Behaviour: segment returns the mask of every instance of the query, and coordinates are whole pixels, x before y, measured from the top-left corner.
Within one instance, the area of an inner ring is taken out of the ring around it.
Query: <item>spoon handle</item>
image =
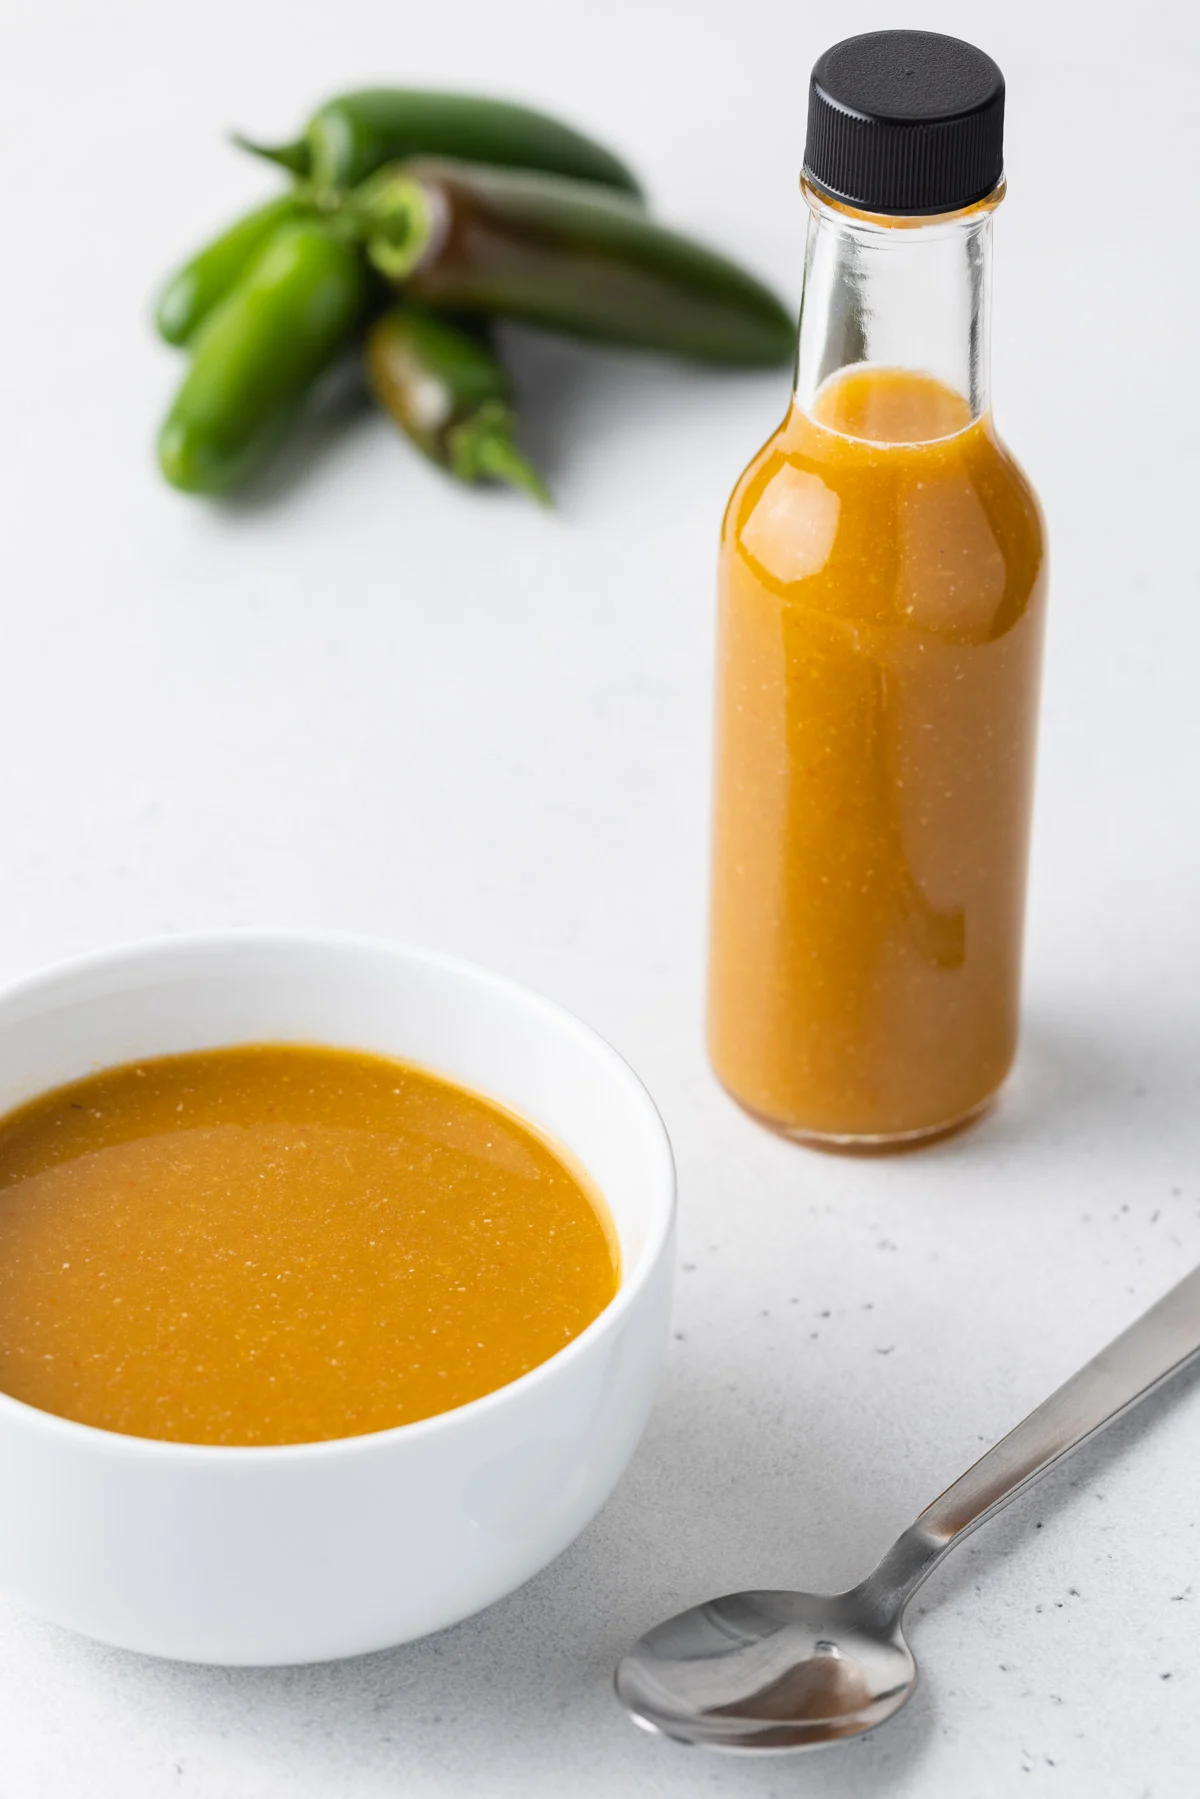
[[[891,1604],[902,1606],[954,1542],[994,1514],[1045,1472],[1200,1355],[1200,1269],[1196,1269],[1168,1293],[989,1450],[925,1509],[885,1558],[868,1582],[876,1591],[889,1593]]]

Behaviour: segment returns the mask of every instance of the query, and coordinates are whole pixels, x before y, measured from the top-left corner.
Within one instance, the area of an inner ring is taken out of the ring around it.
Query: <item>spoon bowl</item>
[[[615,1676],[618,1696],[634,1720],[647,1730],[679,1740],[729,1750],[792,1750],[816,1747],[871,1730],[901,1708],[916,1687],[918,1669],[898,1623],[881,1625],[859,1589],[835,1596],[764,1590],[729,1595],[686,1610],[649,1631],[620,1662]]]

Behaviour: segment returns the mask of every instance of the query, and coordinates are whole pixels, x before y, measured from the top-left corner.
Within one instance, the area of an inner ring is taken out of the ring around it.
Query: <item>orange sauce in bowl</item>
[[[0,1391],[60,1416],[131,1435],[202,1444],[261,1445],[316,1441],[376,1431],[444,1412],[506,1385],[565,1346],[599,1314],[618,1288],[617,1243],[601,1197],[559,1148],[502,1106],[420,1069],[375,1056],[309,1046],[255,1045],[163,1058],[112,1069],[42,1096],[0,1120]]]

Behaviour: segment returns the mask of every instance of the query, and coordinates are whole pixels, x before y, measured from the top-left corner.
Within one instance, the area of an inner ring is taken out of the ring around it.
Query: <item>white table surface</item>
[[[0,61],[3,370],[0,976],[122,938],[230,923],[342,927],[429,943],[496,966],[575,1007],[629,1055],[662,1105],[680,1160],[683,1240],[675,1341],[662,1397],[630,1473],[600,1518],[556,1565],[485,1615],[422,1644],[344,1665],[241,1673],[157,1663],[83,1642],[0,1603],[0,1799],[371,1799],[375,1796],[972,1799],[1014,1794],[1181,1799],[1196,1793],[1200,1738],[1200,1390],[1185,1380],[972,1541],[922,1595],[912,1624],[925,1682],[908,1711],[874,1738],[802,1763],[716,1760],[637,1736],[611,1700],[609,1670],[622,1647],[664,1612],[737,1585],[846,1583],[970,1459],[1200,1257],[1200,863],[1194,193],[1200,41],[1189,7],[925,1],[919,23],[979,37],[1009,76],[1010,195],[997,226],[995,382],[999,423],[1044,495],[1055,566],[1021,1061],[1000,1110],[959,1141],[893,1161],[824,1160],[763,1135],[716,1090],[701,1047],[714,539],[727,489],[785,406],[785,378],[728,376],[539,344],[516,345],[535,447],[560,497],[552,517],[513,497],[464,494],[418,463],[379,418],[349,412],[247,499],[218,508],[177,497],[158,482],[148,447],[178,365],[146,330],[146,297],[163,269],[272,181],[221,143],[226,124],[285,135],[319,95],[364,78],[427,81],[529,96],[607,134],[643,168],[664,214],[737,252],[796,295],[804,220],[796,189],[809,65],[836,36],[898,21],[894,8],[639,0],[384,5],[382,0],[213,0],[190,9],[136,0],[11,0]]]

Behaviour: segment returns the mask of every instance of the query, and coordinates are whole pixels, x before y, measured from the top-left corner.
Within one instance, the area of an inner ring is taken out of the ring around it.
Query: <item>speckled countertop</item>
[[[764,0],[614,0],[600,12],[553,0],[398,11],[375,0],[212,0],[200,18],[130,0],[60,2],[11,16],[0,85],[6,176],[4,579],[2,976],[119,938],[228,921],[336,926],[424,941],[497,966],[574,1006],[631,1057],[663,1107],[681,1163],[683,1241],[675,1340],[661,1400],[628,1478],[582,1541],[518,1595],[433,1641],[355,1663],[292,1671],[208,1671],[109,1652],[0,1606],[0,1799],[416,1799],[649,1798],[980,1799],[1041,1792],[1090,1799],[1192,1799],[1200,1763],[1200,1389],[1181,1382],[970,1542],[920,1596],[912,1632],[926,1678],[912,1706],[879,1736],[805,1763],[713,1760],[636,1736],[609,1697],[613,1659],[651,1620],[707,1593],[746,1585],[848,1582],[952,1475],[1200,1257],[1200,841],[1194,309],[1198,265],[1190,215],[1200,44],[1190,8],[1092,6],[1084,39],[1068,7],[929,3],[920,23],[978,37],[1009,75],[1010,197],[998,221],[995,380],[999,423],[1041,490],[1050,519],[1054,572],[1023,1057],[1002,1107],[968,1136],[896,1161],[821,1159],[764,1136],[719,1095],[700,1045],[714,534],[727,489],[784,406],[782,384],[520,344],[516,352],[560,510],[458,494],[408,458],[378,419],[342,419],[252,500],[208,511],[159,488],[147,449],[173,366],[144,330],[145,294],[169,260],[265,185],[218,142],[225,123],[285,135],[312,96],[365,75],[489,87],[553,103],[626,148],[673,219],[723,241],[796,292],[803,226],[796,188],[806,74],[817,51],[843,32],[905,21],[875,1],[821,15]],[[1136,133],[1161,148],[1162,179],[1119,159]]]

